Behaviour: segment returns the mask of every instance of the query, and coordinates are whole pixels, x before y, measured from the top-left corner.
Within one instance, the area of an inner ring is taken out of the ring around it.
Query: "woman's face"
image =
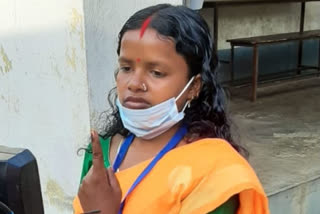
[[[174,42],[168,39],[161,38],[154,29],[146,29],[141,39],[140,36],[140,30],[130,30],[125,33],[121,41],[121,47],[118,61],[119,63],[119,71],[116,78],[117,90],[118,96],[121,103],[124,106],[131,109],[143,109],[156,105],[173,97],[177,97],[186,85],[188,81],[188,67],[183,57],[176,52]],[[177,103],[178,109],[181,110],[187,101],[193,97],[191,85],[178,100]]]

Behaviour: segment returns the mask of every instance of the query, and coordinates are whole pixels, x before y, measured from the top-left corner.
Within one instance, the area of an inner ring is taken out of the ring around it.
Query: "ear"
[[[188,100],[192,101],[190,100],[197,98],[199,95],[201,88],[202,85],[201,76],[199,73],[198,75],[196,75],[190,88],[188,95]]]

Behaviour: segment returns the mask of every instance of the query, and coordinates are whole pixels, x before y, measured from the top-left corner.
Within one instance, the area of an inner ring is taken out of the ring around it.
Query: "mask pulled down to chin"
[[[116,104],[119,110],[121,120],[125,128],[127,129],[136,136],[148,140],[152,139],[160,135],[168,130],[184,118],[185,114],[184,111],[190,101],[186,102],[181,112],[179,112],[176,102],[186,90],[190,85],[194,79],[193,76],[181,92],[177,97],[178,98],[173,97],[163,102],[149,108],[145,109],[130,109],[125,107],[120,103],[119,99],[116,100]]]

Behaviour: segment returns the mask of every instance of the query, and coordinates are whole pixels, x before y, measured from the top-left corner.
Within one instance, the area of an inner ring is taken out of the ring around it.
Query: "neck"
[[[142,138],[136,137],[135,140],[137,144],[142,145],[148,145],[153,146],[157,145],[161,146],[167,144],[169,141],[171,139],[181,126],[182,123],[180,122],[172,127],[167,131],[156,137],[152,139],[147,140]]]

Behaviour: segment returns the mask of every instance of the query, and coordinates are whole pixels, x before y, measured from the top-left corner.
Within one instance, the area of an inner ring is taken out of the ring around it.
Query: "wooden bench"
[[[290,41],[299,40],[298,57],[298,68],[305,67],[301,65],[302,59],[302,41],[308,39],[319,38],[319,31],[304,31],[305,11],[306,3],[311,2],[320,2],[320,0],[204,0],[203,8],[213,8],[213,35],[214,39],[213,46],[218,51],[218,31],[219,9],[222,7],[242,5],[267,4],[281,4],[296,3],[301,4],[300,11],[300,24],[298,33],[292,33],[280,34],[265,36],[254,37],[248,38],[227,40],[234,46],[249,46],[253,47],[254,55],[253,72],[254,72],[252,83],[253,87],[252,94],[252,100],[255,101],[256,99],[256,94],[258,75],[258,46],[261,45],[276,43]],[[233,71],[232,74],[233,77]]]
[[[226,41],[231,43],[231,81],[235,80],[234,79],[234,47],[237,46],[253,47],[253,62],[252,91],[252,102],[256,101],[257,97],[258,74],[259,62],[258,57],[259,59],[259,51],[258,47],[262,45],[272,44],[293,41],[301,41],[310,39],[320,39],[320,30],[313,30],[309,31],[290,33],[276,34],[272,35],[252,37],[247,38],[231,39]],[[318,63],[318,67],[306,66],[301,65],[301,62],[298,62],[297,70],[300,75],[301,70],[308,69],[313,68],[311,69],[316,69],[320,72],[320,40],[319,40]],[[298,58],[301,59],[301,56]]]
[[[204,0],[203,8],[212,8],[213,10],[213,31],[214,43],[213,45],[216,50],[218,49],[218,31],[219,9],[222,7],[231,6],[244,5],[265,4],[282,4],[295,3],[299,3],[301,4],[300,17],[300,32],[304,31],[305,9],[307,1],[308,2],[320,2],[320,0]]]

